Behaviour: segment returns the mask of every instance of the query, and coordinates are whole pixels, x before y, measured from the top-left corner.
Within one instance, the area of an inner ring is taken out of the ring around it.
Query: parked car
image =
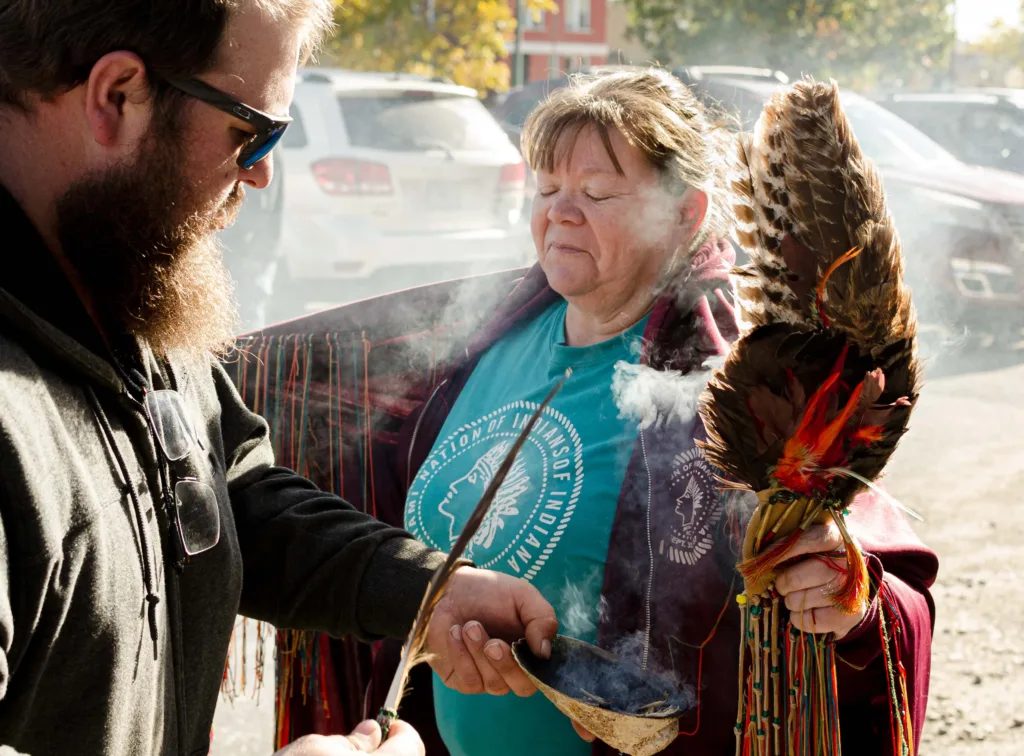
[[[279,177],[263,190],[247,190],[245,199],[234,224],[219,234],[224,261],[234,281],[242,333],[263,328],[269,321],[268,314],[274,292],[274,284],[280,261],[280,247],[284,210],[284,183]],[[275,155],[275,170],[280,173],[283,161],[280,155]]]
[[[901,118],[864,97],[844,91],[841,100],[864,154],[874,162],[882,177],[890,207],[905,246],[908,275],[925,332],[936,341],[946,341],[966,335],[969,340],[1014,345],[1021,341],[1024,324],[1024,177],[1008,172],[968,165]],[[765,103],[781,84],[778,75],[719,76],[706,74],[690,79],[684,69],[676,74],[692,82],[705,99],[735,113],[745,129],[752,129]]]
[[[884,95],[874,98],[877,102],[921,130],[964,162],[1024,173],[1024,90],[980,89],[950,93],[897,93]]]
[[[569,80],[567,76],[553,79],[536,81],[510,89],[508,92],[498,95],[491,104],[490,111],[498,121],[512,143],[519,149],[522,127],[526,118],[538,103],[547,97],[550,92],[565,86]]]
[[[291,314],[432,281],[524,265],[532,248],[523,215],[526,192],[526,168],[521,156],[473,90],[434,79],[403,74],[359,73],[327,69],[308,69],[301,71],[291,112],[294,121],[280,144],[284,154],[285,209],[282,233],[282,262],[276,285],[275,315]]]
[[[966,334],[1009,345],[1020,342],[1024,325],[1024,179],[1015,174],[967,165],[904,120],[860,95],[844,92],[842,102],[864,152],[878,167],[906,250],[908,279],[913,287],[925,335],[935,343],[948,342]],[[752,129],[768,98],[789,79],[781,72],[764,69],[718,66],[695,66],[672,71],[709,104],[735,116],[741,128]],[[510,94],[500,114],[505,130],[513,134],[533,107],[552,90],[567,83],[564,78],[545,85],[532,84]]]

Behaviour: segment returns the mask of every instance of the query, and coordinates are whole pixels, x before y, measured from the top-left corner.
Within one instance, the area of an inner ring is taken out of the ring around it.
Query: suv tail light
[[[379,163],[343,158],[329,158],[313,163],[312,170],[319,186],[326,193],[333,196],[379,196],[393,194],[393,187],[388,166]]]
[[[509,164],[502,166],[499,178],[499,190],[516,189],[520,188],[525,185],[526,175],[526,167],[524,162],[519,162],[514,164]]]

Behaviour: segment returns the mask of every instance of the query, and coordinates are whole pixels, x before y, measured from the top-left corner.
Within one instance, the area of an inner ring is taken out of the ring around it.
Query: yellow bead
[[[738,594],[736,597],[736,602],[741,605],[745,605],[748,600],[746,594]]]

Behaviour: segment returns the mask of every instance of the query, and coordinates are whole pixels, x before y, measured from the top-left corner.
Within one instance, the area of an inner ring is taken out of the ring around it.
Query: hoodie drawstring
[[[155,653],[158,634],[156,607],[161,600],[154,587],[153,569],[150,562],[151,556],[148,533],[140,500],[135,486],[108,419],[92,387],[86,385],[86,392],[103,432],[106,437],[127,486],[137,522],[141,549],[141,560],[148,612],[148,620]]]

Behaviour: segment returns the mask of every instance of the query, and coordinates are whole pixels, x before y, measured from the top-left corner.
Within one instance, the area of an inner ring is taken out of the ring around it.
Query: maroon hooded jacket
[[[625,635],[641,639],[650,665],[673,671],[696,691],[697,705],[681,719],[679,737],[666,754],[716,756],[734,753],[737,698],[739,615],[735,599],[743,584],[734,567],[749,511],[723,511],[711,471],[693,443],[704,434],[699,420],[655,424],[640,433],[623,483],[607,556],[603,592],[608,604],[599,624],[598,643],[611,649]],[[914,534],[901,512],[872,496],[861,496],[851,507],[850,525],[863,546],[875,575],[882,575],[902,620],[898,643],[906,673],[915,744],[919,742],[927,701],[934,605],[928,591],[937,573],[938,559]],[[449,413],[482,353],[519,322],[532,318],[558,300],[539,266],[534,266],[470,343],[460,364],[410,416],[376,478],[378,517],[401,526],[408,485],[429,453]],[[698,253],[682,290],[693,293],[685,299],[673,294],[657,302],[646,326],[643,365],[685,374],[701,367],[709,358],[726,353],[737,332],[726,279],[735,256],[725,242],[705,245]],[[837,645],[843,750],[853,754],[891,754],[890,711],[878,623],[877,596],[864,622]],[[430,756],[445,753],[434,724],[429,670],[424,666],[414,672],[413,691],[403,704],[403,716],[421,730]],[[371,713],[381,704],[397,662],[399,645],[388,641],[375,656],[373,680],[367,700]],[[611,754],[609,747],[596,743],[594,754]]]

